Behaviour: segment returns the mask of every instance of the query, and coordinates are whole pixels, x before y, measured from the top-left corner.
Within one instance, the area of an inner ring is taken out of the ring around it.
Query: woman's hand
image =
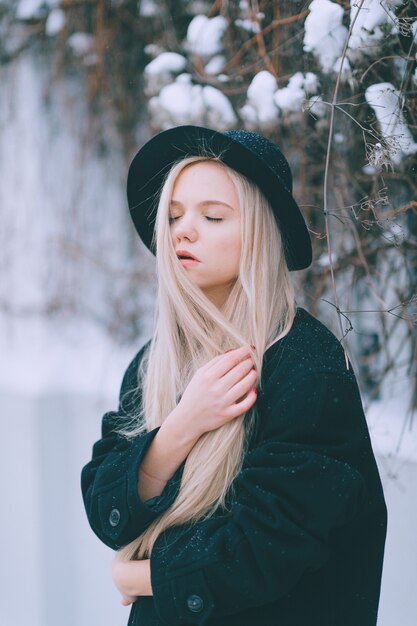
[[[250,355],[250,346],[243,346],[216,357],[197,370],[187,386],[176,409],[176,419],[184,420],[184,427],[189,433],[191,428],[196,438],[209,431],[219,428],[226,423],[248,411],[256,401],[257,395],[254,387],[257,380],[257,373]]]
[[[114,582],[122,597],[121,604],[127,606],[135,602],[139,596],[146,595],[153,595],[151,586],[150,571],[150,560],[146,559],[137,561],[125,561],[121,559],[118,552],[116,552],[112,562],[112,577]]]

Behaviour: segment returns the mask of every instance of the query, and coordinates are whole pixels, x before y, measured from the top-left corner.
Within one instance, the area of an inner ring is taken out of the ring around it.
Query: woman
[[[306,225],[293,196],[290,166],[276,145],[256,133],[245,131],[220,132],[195,126],[182,126],[159,133],[144,145],[131,163],[128,179],[128,198],[132,219],[143,242],[157,256],[158,294],[154,335],[139,351],[127,369],[121,385],[119,408],[103,415],[102,438],[94,444],[92,459],[82,470],[82,492],[89,522],[96,535],[116,552],[111,574],[126,606],[132,604],[128,626],[201,624],[207,626],[370,626],[376,625],[387,520],[385,501],[354,373],[337,338],[317,319],[296,304],[289,272],[306,268],[311,264],[311,244]]]

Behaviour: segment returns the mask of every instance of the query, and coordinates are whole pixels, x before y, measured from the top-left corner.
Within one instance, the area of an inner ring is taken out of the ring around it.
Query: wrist
[[[194,445],[201,435],[201,433],[197,433],[193,428],[193,422],[192,417],[186,415],[179,404],[168,416],[160,428],[164,428],[165,433],[175,441],[177,447],[181,447],[190,450]]]

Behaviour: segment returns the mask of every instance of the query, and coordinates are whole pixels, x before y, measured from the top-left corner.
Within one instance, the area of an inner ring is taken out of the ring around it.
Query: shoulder
[[[302,307],[297,307],[296,313],[293,324],[288,334],[265,351],[263,366],[266,378],[279,376],[283,382],[286,378],[290,382],[300,378],[305,378],[311,375],[322,374],[325,378],[327,374],[350,378],[354,375],[350,361],[347,370],[344,350],[340,341],[326,325]]]
[[[263,363],[259,410],[259,435],[263,438],[276,438],[280,440],[313,441],[318,445],[344,440],[349,431],[351,438],[365,436],[365,422],[360,394],[355,375],[350,363],[347,369],[343,348],[336,336],[320,321],[305,310],[298,308],[294,323],[289,333],[266,351]]]

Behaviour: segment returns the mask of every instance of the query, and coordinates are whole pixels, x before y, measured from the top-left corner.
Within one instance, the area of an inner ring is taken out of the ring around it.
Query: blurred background
[[[388,528],[378,626],[416,626],[417,538],[416,336],[417,332],[417,80],[416,59],[417,7],[416,1],[384,0],[334,1],[204,0],[0,0],[0,374],[1,422],[0,623],[5,626],[125,626],[130,609],[121,606],[110,573],[112,552],[95,537],[84,513],[79,482],[81,468],[91,457],[93,443],[99,438],[102,413],[116,409],[121,378],[129,362],[152,333],[155,298],[155,260],[136,235],[128,213],[125,190],[128,163],[141,145],[156,132],[180,124],[195,124],[223,130],[242,127],[263,133],[283,148],[294,174],[294,193],[304,213],[312,239],[314,262],[306,271],[292,273],[299,303],[325,323],[344,344],[356,373],[388,507]]]

